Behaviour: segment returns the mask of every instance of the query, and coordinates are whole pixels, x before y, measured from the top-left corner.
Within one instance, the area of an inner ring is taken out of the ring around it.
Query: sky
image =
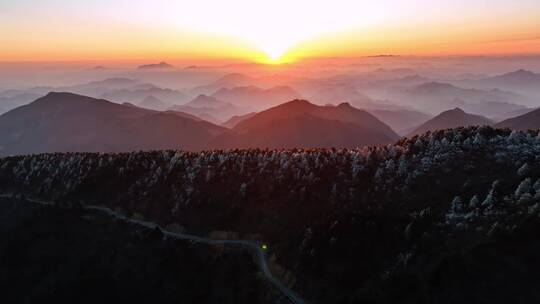
[[[286,62],[308,57],[339,56],[365,56],[381,54],[412,55],[491,55],[540,54],[540,0],[458,0],[448,1],[426,0],[378,1],[344,0],[319,1],[313,0],[277,0],[273,1],[253,0],[199,0],[195,1],[179,0],[95,0],[91,1],[69,0],[0,0],[0,35],[2,39],[0,61],[42,61],[156,59],[232,58],[272,63]]]

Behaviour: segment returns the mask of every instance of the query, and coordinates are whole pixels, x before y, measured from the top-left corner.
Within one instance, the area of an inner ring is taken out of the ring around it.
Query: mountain
[[[12,95],[11,94],[4,96],[0,96],[0,114],[1,114],[17,107],[27,104],[43,95],[32,93],[17,93]]]
[[[223,148],[283,148],[306,147],[354,147],[366,145],[374,145],[391,143],[399,139],[398,135],[389,127],[367,112],[354,108],[348,104],[342,104],[338,106],[318,106],[303,100],[294,100],[256,114],[251,117],[240,122],[231,130],[217,137],[212,143],[212,147]]]
[[[232,116],[237,115],[242,115],[251,111],[247,108],[239,107],[231,103],[221,101],[214,97],[201,94],[191,101],[183,105],[177,105],[170,108],[170,110],[180,111],[194,115],[208,121],[219,124],[224,122]]]
[[[136,79],[121,77],[114,77],[101,80],[69,86],[62,87],[56,88],[48,88],[49,90],[64,91],[87,96],[96,97],[103,95],[110,91],[126,89],[130,89],[136,86],[142,85],[143,83]]]
[[[508,119],[513,118],[520,116],[521,116],[535,110],[535,108],[521,108],[523,109],[519,109],[505,113],[504,114],[493,118],[493,120],[497,122],[501,122]]]
[[[228,128],[232,128],[236,126],[239,123],[243,121],[252,117],[257,114],[256,112],[252,112],[244,115],[236,115],[230,118],[230,119],[223,123],[221,125]]]
[[[263,110],[280,104],[293,99],[300,97],[300,94],[295,91],[290,87],[286,86],[276,86],[265,90],[255,86],[240,86],[242,87],[227,88],[223,88],[211,95],[220,100],[244,107],[248,107],[257,110]]]
[[[138,104],[140,107],[149,109],[158,110],[165,110],[168,106],[167,104],[152,95],[150,95],[146,97],[140,102]]]
[[[200,94],[196,98],[183,105],[187,106],[200,108],[204,107],[213,108],[219,107],[225,105],[226,103],[221,101],[216,98],[215,97],[202,94]]]
[[[176,90],[169,89],[152,86],[148,87],[147,86],[139,87],[134,87],[125,89],[109,90],[100,95],[99,98],[108,100],[120,103],[138,100],[142,101],[151,96],[165,103],[164,107],[184,103],[190,100],[191,96],[188,95]]]
[[[207,122],[199,121],[166,112],[159,112],[117,104],[105,100],[101,100],[69,93],[50,93],[44,97],[38,99],[28,105],[17,108],[0,116],[0,155],[22,154],[52,152],[71,152],[75,151],[98,152],[119,152],[139,150],[172,149],[198,150],[216,135],[222,133],[225,129]]]
[[[432,113],[436,113],[451,107],[459,107],[476,114],[483,114],[483,112],[473,112],[478,104],[486,103],[515,104],[527,102],[527,98],[516,93],[494,89],[486,90],[462,88],[448,83],[433,82],[429,82],[414,87],[398,93],[396,97],[414,107]],[[497,116],[504,113],[507,109],[501,109],[498,113],[494,107],[491,108],[491,116]],[[483,108],[490,108],[488,106]]]
[[[437,131],[383,146],[358,149],[305,149],[277,150],[255,149],[187,153],[183,151],[159,151],[112,154],[78,153],[9,157],[0,159],[0,283],[4,299],[11,303],[32,303],[50,299],[56,303],[67,296],[95,303],[112,299],[169,303],[180,298],[190,303],[291,303],[280,294],[282,301],[261,296],[259,286],[278,291],[254,265],[259,259],[242,245],[204,244],[171,237],[171,231],[230,240],[253,240],[265,248],[269,270],[277,280],[297,293],[304,303],[334,304],[339,303],[501,303],[539,303],[540,277],[533,269],[540,269],[540,172],[538,131],[518,132],[488,127],[471,127]],[[91,208],[87,205],[97,205],[114,210],[118,217]],[[30,199],[53,203],[53,206],[30,203]]]
[[[434,117],[418,127],[413,131],[408,134],[409,137],[431,131],[441,130],[460,127],[477,126],[491,125],[494,123],[487,118],[479,115],[475,115],[464,112],[461,108],[456,108],[451,110],[445,111]]]
[[[159,229],[152,229],[126,222],[99,212],[76,208],[66,209],[36,204],[26,200],[0,198],[0,239],[0,266],[3,270],[0,282],[3,292],[4,303],[98,303],[146,302],[173,303],[180,299],[185,303],[223,304],[280,303],[281,295],[259,276],[259,268],[249,252],[231,246],[222,248],[168,237]],[[159,279],[159,284],[148,284],[148,274]],[[198,287],[212,285],[212,292]]]
[[[476,114],[480,114],[493,120],[500,120],[516,116],[512,113],[520,113],[522,114],[532,110],[532,109],[525,106],[506,102],[489,101],[485,102],[466,104],[463,109],[469,113]]]
[[[432,116],[426,114],[418,111],[410,110],[383,110],[378,109],[374,110],[369,110],[369,112],[381,121],[389,126],[400,135],[405,135],[412,129],[429,120]]]
[[[540,129],[540,109],[536,109],[529,112],[520,116],[519,116],[505,120],[496,124],[495,127],[500,128],[509,128],[513,130],[521,130],[536,129]]]
[[[480,82],[485,84],[489,84],[495,86],[495,87],[514,86],[520,87],[525,86],[540,86],[540,74],[529,71],[527,70],[521,69],[516,71],[507,73],[489,78],[482,79]]]
[[[540,97],[540,93],[538,89],[540,86],[540,73],[536,73],[528,70],[521,69],[515,71],[491,77],[475,80],[466,81],[468,85],[472,85],[476,87],[489,88],[496,88],[518,92],[529,97],[530,97],[528,105],[532,106],[536,105],[536,101]]]
[[[222,88],[230,88],[242,86],[246,86],[255,85],[259,83],[258,79],[239,73],[232,73],[223,76],[216,80],[206,85],[196,87],[190,90],[190,93],[195,95],[204,94],[211,94],[217,91]]]
[[[138,69],[144,70],[155,69],[172,69],[175,67],[165,62],[161,62],[159,63],[142,65],[138,66]]]

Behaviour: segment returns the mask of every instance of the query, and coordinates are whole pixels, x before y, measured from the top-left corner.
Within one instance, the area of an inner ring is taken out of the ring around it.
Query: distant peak
[[[461,109],[462,108],[457,107],[453,109],[450,111],[464,113],[466,112]]]
[[[45,95],[45,97],[58,97],[62,96],[64,97],[68,97],[81,96],[76,94],[68,92],[62,92],[52,91]]]
[[[350,103],[348,102],[345,102],[341,103],[337,106],[339,107],[348,108],[352,107]]]
[[[173,66],[163,61],[158,63],[152,64],[141,65],[137,68],[140,69],[160,69],[169,68],[173,68]]]
[[[286,103],[289,104],[295,104],[299,105],[303,104],[307,105],[311,105],[312,104],[308,101],[303,99],[295,99]]]

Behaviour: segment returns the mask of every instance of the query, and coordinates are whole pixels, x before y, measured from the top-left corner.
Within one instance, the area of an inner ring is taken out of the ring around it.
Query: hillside
[[[318,106],[303,100],[294,100],[256,114],[240,122],[231,130],[222,134],[212,141],[212,147],[223,148],[283,148],[306,147],[353,147],[367,145],[385,144],[395,142],[399,137],[389,127],[367,112],[355,108],[346,103],[338,106]]]
[[[38,99],[30,104],[15,109],[0,116],[0,155],[24,154],[50,152],[74,152],[78,151],[93,152],[115,152],[180,148],[188,150],[196,150],[202,148],[212,138],[226,129],[203,121],[197,121],[184,116],[166,112],[157,112],[129,106],[121,105],[98,99],[67,93],[51,93],[46,96]]]
[[[236,126],[236,125],[244,120],[248,119],[252,117],[256,114],[256,112],[252,112],[244,115],[236,115],[232,117],[221,125],[228,128],[232,128]]]
[[[408,134],[408,136],[412,136],[424,133],[428,131],[442,130],[445,129],[461,127],[474,126],[492,125],[494,123],[492,121],[482,116],[470,114],[465,112],[461,108],[456,108],[451,110],[445,111],[424,123],[418,127]]]
[[[268,243],[273,272],[311,303],[461,303],[465,302],[506,303],[519,296],[521,303],[533,303],[540,300],[538,288],[540,277],[529,270],[540,267],[538,260],[540,217],[540,176],[538,131],[523,133],[482,127],[439,131],[403,140],[394,145],[353,150],[318,149],[300,150],[242,150],[195,153],[172,151],[120,154],[52,154],[0,159],[0,191],[60,202],[104,205],[129,215],[139,213],[148,219],[164,225],[177,223],[190,233],[206,235],[216,231],[228,231],[240,238],[248,238],[256,234]]]
[[[153,230],[119,221],[98,212],[72,208],[45,207],[18,199],[0,198],[0,265],[2,272],[0,283],[4,303],[35,303],[40,302],[71,303],[149,302],[170,303],[180,300],[192,303],[271,303],[280,303],[277,295],[268,283],[257,277],[257,269],[248,251],[237,248],[220,248],[167,238],[160,230]],[[209,286],[210,290],[200,286]]]
[[[512,118],[503,121],[496,124],[495,126],[499,128],[509,128],[513,130],[521,130],[536,129],[540,129],[540,109],[536,109],[525,114]]]

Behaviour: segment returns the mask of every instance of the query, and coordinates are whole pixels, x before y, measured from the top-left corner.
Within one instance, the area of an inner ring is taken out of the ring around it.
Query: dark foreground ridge
[[[288,303],[257,271],[257,261],[244,246],[209,246],[203,242],[178,238],[176,234],[142,225],[136,221],[118,219],[100,209],[73,207],[68,208],[45,204],[39,204],[32,200],[2,196],[0,200],[0,266],[2,270],[0,277],[0,287],[3,291],[3,303],[101,303],[122,302],[141,303],[145,302],[168,303],[178,303],[179,299],[188,303],[252,303],[256,301],[262,303]]]
[[[19,193],[64,205],[101,205],[134,218],[143,217],[164,227],[175,227],[184,233],[232,239],[253,239],[270,245],[267,252],[270,271],[283,283],[313,303],[531,303],[540,301],[540,283],[538,251],[540,247],[540,141],[538,131],[514,132],[486,127],[438,131],[403,140],[395,145],[349,150],[320,149],[215,151],[196,153],[174,151],[116,154],[50,154],[0,158],[0,192]]]
[[[243,248],[248,250],[253,254],[255,262],[263,276],[275,287],[279,290],[279,292],[293,304],[302,304],[306,303],[303,299],[273,276],[269,269],[267,262],[267,256],[265,250],[265,245],[260,242],[251,240],[224,240],[214,239],[187,234],[179,232],[169,231],[165,230],[157,224],[149,221],[126,217],[125,215],[103,206],[85,205],[74,205],[77,208],[84,210],[96,211],[116,219],[132,224],[156,231],[163,234],[164,238],[168,238],[215,246],[231,246]],[[53,202],[49,202],[28,198],[19,197],[21,202],[33,203],[44,206],[59,207]],[[16,199],[16,196],[12,194],[1,194],[0,198],[10,199]],[[70,204],[69,208],[73,208],[74,206]]]

